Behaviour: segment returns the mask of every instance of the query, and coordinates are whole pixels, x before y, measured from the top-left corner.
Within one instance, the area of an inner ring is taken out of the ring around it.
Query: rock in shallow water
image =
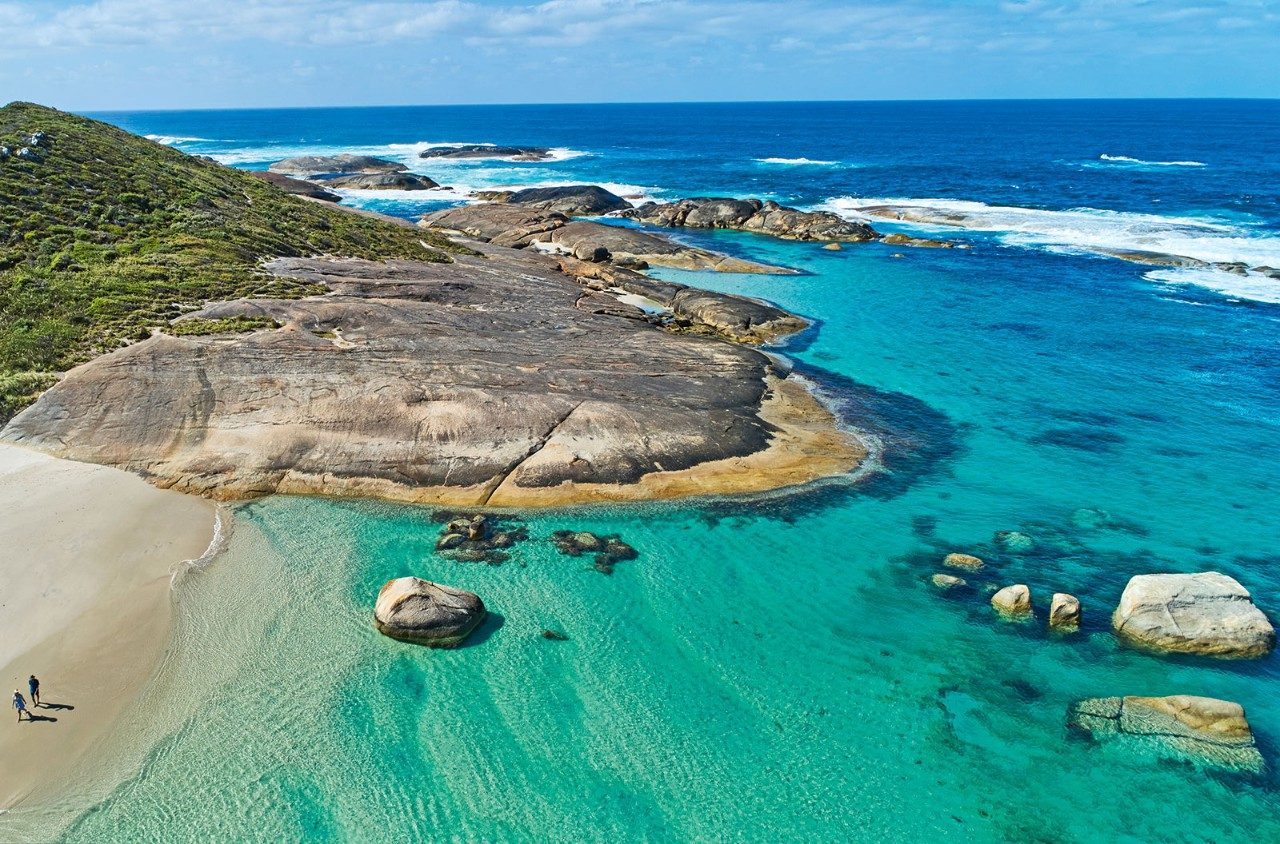
[[[992,596],[991,603],[994,608],[1003,615],[1013,618],[1024,617],[1030,615],[1032,611],[1031,599],[1029,587],[1023,584],[1015,584],[1001,589]]]
[[[395,639],[440,648],[457,647],[484,619],[487,613],[481,598],[470,592],[409,576],[388,581],[380,590],[375,606],[375,624],[380,633]]]
[[[1155,574],[1134,576],[1128,583],[1113,617],[1113,625],[1118,636],[1136,646],[1156,651],[1197,654],[1228,658],[1251,658],[1268,654],[1275,645],[1275,631],[1268,619],[1253,603],[1249,592],[1235,579],[1217,572],[1204,572],[1195,574]]]
[[[1051,628],[1066,632],[1079,629],[1081,615],[1081,605],[1077,597],[1064,593],[1055,593],[1052,598],[1048,624]]]
[[[980,558],[972,555],[961,553],[950,553],[944,558],[943,563],[947,567],[972,571],[976,571],[982,569],[986,563]]]
[[[947,591],[967,585],[967,581],[962,578],[947,574],[941,573],[936,573],[931,576],[930,581],[932,585],[943,591]]]
[[[1258,750],[1243,708],[1235,702],[1196,696],[1176,695],[1165,697],[1115,697],[1086,699],[1076,702],[1069,711],[1068,725],[1101,740],[1121,740],[1131,742],[1136,750],[1145,750],[1167,758],[1181,759],[1228,769],[1256,773],[1264,768],[1264,760]]]

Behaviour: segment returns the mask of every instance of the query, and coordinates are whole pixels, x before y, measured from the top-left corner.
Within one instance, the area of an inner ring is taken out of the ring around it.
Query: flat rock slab
[[[848,221],[831,212],[819,211],[804,211],[769,201],[716,197],[697,197],[666,203],[649,202],[627,211],[622,215],[653,225],[668,227],[707,228],[738,230],[788,239],[805,241],[856,242],[876,240],[880,234],[864,223]]]
[[[1165,697],[1113,697],[1084,699],[1073,704],[1068,715],[1069,726],[1087,733],[1097,740],[1127,742],[1136,753],[1149,753],[1158,757],[1183,759],[1212,767],[1255,773],[1263,769],[1265,763],[1259,751],[1242,707],[1234,702],[1188,695],[1176,695]]]
[[[1192,574],[1155,574],[1134,576],[1128,583],[1112,619],[1118,636],[1136,646],[1153,651],[1186,653],[1228,658],[1254,658],[1270,653],[1275,644],[1275,631],[1265,614],[1254,604],[1248,591],[1234,578],[1215,572]]]
[[[714,338],[670,333],[630,314],[577,306],[590,291],[545,255],[494,249],[487,257],[464,257],[451,264],[324,259],[278,259],[266,270],[324,284],[332,293],[295,300],[250,299],[212,305],[194,315],[210,319],[267,315],[282,327],[239,334],[152,337],[78,367],[9,424],[2,437],[59,455],[138,471],[158,485],[225,499],[276,493],[319,493],[453,504],[531,505],[774,489],[849,470],[866,452],[804,389],[754,349]]]

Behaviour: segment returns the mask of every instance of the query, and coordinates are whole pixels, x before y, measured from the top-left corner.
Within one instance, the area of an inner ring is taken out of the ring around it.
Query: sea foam
[[[768,157],[752,159],[758,163],[768,165],[791,166],[802,166],[806,165],[815,166],[834,166],[841,162],[828,160],[815,160],[802,157],[796,158]]]
[[[1160,161],[1151,161],[1120,155],[1101,154],[1098,160],[1122,164],[1161,167],[1203,167],[1207,166],[1205,162],[1190,160]]]

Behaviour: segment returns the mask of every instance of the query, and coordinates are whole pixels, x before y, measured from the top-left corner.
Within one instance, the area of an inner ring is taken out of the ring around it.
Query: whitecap
[[[147,134],[146,138],[158,143],[171,146],[186,143],[202,143],[217,142],[213,139],[191,136],[176,136],[156,134]]]
[[[1142,252],[1181,257],[1204,263],[1242,262],[1251,266],[1280,266],[1280,238],[1260,233],[1246,226],[1216,217],[1161,215],[1088,208],[1056,210],[990,205],[975,201],[932,198],[866,198],[842,197],[829,200],[820,207],[850,218],[862,220],[887,220],[902,227],[937,232],[962,230],[994,234],[1005,245],[1106,255],[1121,252]]]
[[[768,157],[752,159],[757,163],[770,165],[791,166],[802,166],[806,165],[815,166],[834,166],[841,162],[828,160],[815,160],[802,157],[796,158]]]
[[[1212,268],[1163,268],[1146,272],[1143,277],[1148,280],[1175,287],[1188,285],[1207,289],[1228,297],[1265,303],[1280,304],[1280,281],[1255,273],[1242,275]]]
[[[1204,162],[1189,160],[1161,161],[1151,161],[1120,155],[1104,154],[1099,155],[1099,160],[1121,164],[1162,167],[1204,167],[1208,165]]]

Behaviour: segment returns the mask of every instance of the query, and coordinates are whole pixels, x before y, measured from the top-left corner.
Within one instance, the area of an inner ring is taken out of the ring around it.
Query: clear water
[[[1239,578],[1273,618],[1280,618],[1276,466],[1280,466],[1280,305],[1239,291],[1146,277],[1144,268],[1080,253],[1052,215],[1036,239],[1014,231],[958,232],[972,250],[902,250],[871,243],[838,251],[744,235],[681,233],[696,242],[809,271],[787,278],[661,273],[688,283],[762,296],[822,322],[787,351],[856,418],[873,410],[891,431],[885,473],[853,490],[837,487],[746,504],[711,502],[527,515],[532,538],[499,568],[447,561],[431,551],[437,529],[424,509],[312,499],[271,499],[241,507],[229,552],[180,586],[177,649],[142,713],[120,735],[139,765],[64,832],[67,840],[867,840],[1280,841],[1276,779],[1234,777],[1071,736],[1065,708],[1080,696],[1193,693],[1242,702],[1274,767],[1280,742],[1280,678],[1274,657],[1245,663],[1156,658],[1117,647],[1106,622],[1127,579],[1140,572],[1218,569]],[[540,144],[588,153],[541,165],[455,164],[451,181],[473,185],[593,180],[685,193],[765,194],[815,206],[847,195],[946,198],[1054,213],[1087,206],[1088,236],[1123,238],[1115,215],[1155,215],[1158,236],[1175,238],[1187,219],[1218,227],[1223,248],[1274,249],[1280,110],[1275,103],[857,104],[166,113],[109,116],[135,132],[222,140],[174,142],[248,166],[309,150],[379,149],[431,140]],[[476,590],[499,617],[462,650],[436,653],[387,640],[371,629],[370,608],[381,582],[409,573]],[[943,598],[925,582],[948,550],[974,551],[993,563],[976,584],[1029,583],[1041,620],[1024,626],[997,622],[980,591]],[[545,537],[565,526],[619,533],[641,552],[609,578],[557,553]],[[1042,620],[1051,591],[1075,593],[1085,603],[1085,630],[1071,638],[1046,635]],[[1017,556],[993,548],[994,531],[1020,529],[1038,540],[1035,553]],[[353,196],[348,200],[412,216],[428,206],[421,198]],[[1110,514],[1100,528],[1076,512],[1083,507]],[[771,157],[838,162],[788,165],[755,161]],[[1103,155],[1205,166],[1114,162]],[[564,643],[541,638],[544,627],[565,632]]]

